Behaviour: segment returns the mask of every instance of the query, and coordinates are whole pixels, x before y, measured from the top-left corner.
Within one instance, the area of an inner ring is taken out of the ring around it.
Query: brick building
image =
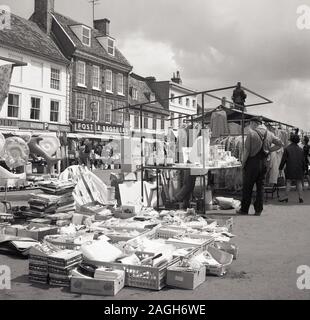
[[[131,73],[129,79],[129,104],[136,107],[130,109],[130,127],[131,131],[135,134],[140,134],[140,109],[138,104],[143,104],[142,124],[143,134],[147,136],[151,136],[157,134],[163,134],[167,129],[169,113],[160,102],[151,102],[158,99],[155,93],[152,89],[149,84],[149,78],[145,78],[134,73]]]
[[[170,114],[170,120],[168,126],[174,129],[179,128],[183,122],[183,118],[176,119],[180,116],[187,116],[187,118],[197,114],[197,105],[198,97],[195,93],[196,91],[184,85],[182,82],[179,71],[171,77],[171,81],[158,81],[154,78],[150,78],[149,85],[159,99],[163,99],[172,98],[172,99],[163,101],[162,104],[166,110],[169,110]]]
[[[62,15],[54,11],[54,0],[35,0],[35,11],[31,19],[51,30],[51,35],[58,46],[66,57],[71,60],[71,91],[70,120],[72,127],[72,133],[68,136],[79,138],[98,138],[102,140],[120,139],[121,134],[127,131],[126,125],[129,121],[129,116],[121,111],[111,111],[114,109],[126,106],[128,102],[128,77],[132,67],[115,45],[116,41],[110,34],[110,21],[106,19],[94,21],[94,26],[89,26]]]

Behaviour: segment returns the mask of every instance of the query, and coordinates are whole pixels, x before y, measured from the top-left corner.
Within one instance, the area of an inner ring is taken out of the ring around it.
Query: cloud
[[[174,60],[174,55],[173,51],[167,44],[160,42],[150,41],[142,37],[141,34],[133,34],[121,42],[122,51],[126,53],[126,57],[134,67],[133,72],[137,73],[143,76],[150,76],[154,75],[156,76],[160,75],[163,80],[170,79],[171,75],[178,68]]]
[[[274,105],[258,107],[258,111],[271,117],[309,128],[310,119],[308,109],[309,102],[310,62],[310,30],[299,30],[296,25],[298,6],[305,4],[305,0],[284,0],[280,1],[260,0],[153,0],[103,0],[96,8],[96,19],[108,17],[111,21],[110,32],[116,39],[118,47],[133,65],[135,72],[145,75],[152,75],[161,80],[170,79],[173,71],[180,70],[184,84],[197,89],[206,89],[231,85],[240,80],[247,87],[273,100]],[[56,10],[87,24],[91,24],[92,9],[87,0],[71,0],[64,1],[56,0]],[[17,0],[7,0],[8,4],[13,2],[17,7]],[[21,4],[17,12],[22,11]]]

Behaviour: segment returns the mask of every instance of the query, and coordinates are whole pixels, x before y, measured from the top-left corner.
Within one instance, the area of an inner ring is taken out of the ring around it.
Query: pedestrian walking
[[[309,138],[308,136],[304,136],[303,141],[303,148],[305,163],[305,171],[304,175],[308,182],[308,190],[310,190],[310,184],[309,167],[309,159],[310,153]]]
[[[291,189],[292,182],[296,182],[296,185],[299,198],[299,203],[303,203],[303,183],[305,168],[306,168],[304,152],[298,145],[300,139],[298,135],[292,134],[290,137],[291,144],[285,148],[279,168],[280,172],[285,168],[286,186],[285,197],[278,200],[281,202],[288,202],[289,197],[289,193]]]

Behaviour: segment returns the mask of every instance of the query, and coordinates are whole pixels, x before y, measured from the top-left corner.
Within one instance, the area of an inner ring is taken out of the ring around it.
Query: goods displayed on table
[[[232,230],[232,218],[223,216],[211,217],[198,215],[194,209],[157,211],[152,208],[143,206],[134,192],[138,192],[137,182],[131,180],[119,185],[121,205],[117,207],[117,202],[105,201],[108,197],[107,187],[100,179],[100,184],[86,169],[76,166],[64,172],[60,180],[51,179],[38,184],[42,191],[30,196],[29,207],[22,210],[23,220],[18,224],[9,219],[1,224],[0,251],[6,254],[20,254],[29,259],[29,281],[52,286],[70,287],[71,293],[105,295],[115,296],[123,287],[135,287],[153,290],[160,290],[167,285],[179,288],[194,289],[206,280],[206,274],[223,276],[237,254],[238,248],[230,242],[233,237]],[[231,199],[216,199],[223,207],[235,204]],[[93,188],[98,188],[94,193]]]

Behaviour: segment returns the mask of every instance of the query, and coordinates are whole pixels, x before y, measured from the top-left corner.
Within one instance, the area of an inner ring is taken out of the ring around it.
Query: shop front
[[[86,157],[86,162],[81,164],[85,164],[93,168],[100,169],[120,169],[121,165],[121,141],[124,136],[128,136],[129,130],[126,126],[103,123],[97,123],[86,121],[78,121],[72,123],[72,132],[68,134],[69,154],[69,164],[80,164]],[[86,148],[86,155],[85,156],[85,150]]]

